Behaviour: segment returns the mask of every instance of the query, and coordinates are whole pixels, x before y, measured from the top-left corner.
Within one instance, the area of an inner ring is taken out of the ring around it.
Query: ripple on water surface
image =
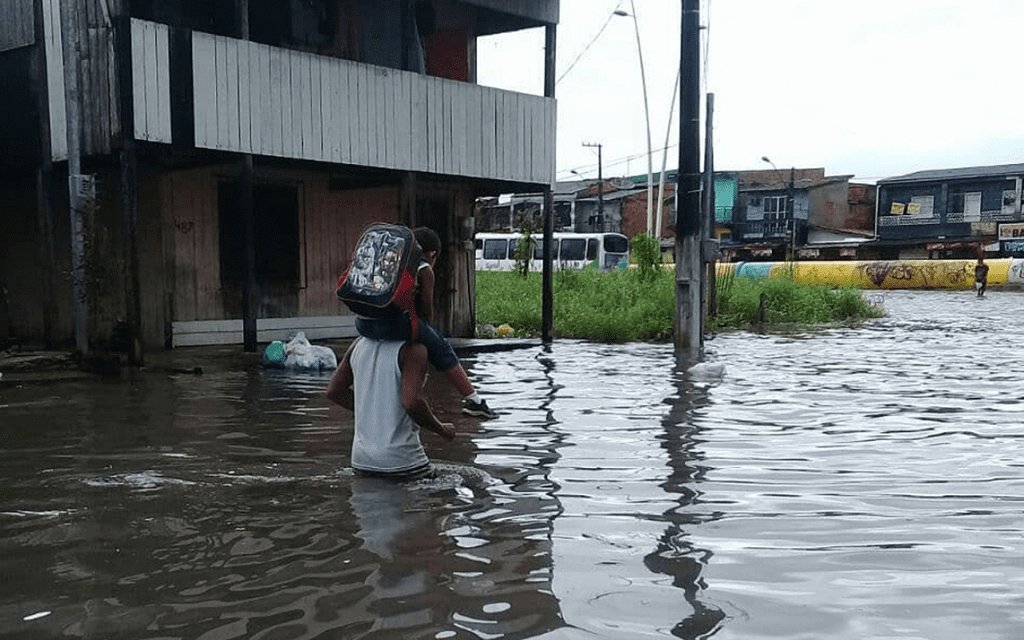
[[[437,481],[405,485],[357,477],[347,470],[352,418],[322,397],[328,377],[226,367],[200,376],[150,374],[129,382],[85,381],[0,388],[5,480],[0,496],[1,637],[12,638],[104,637],[287,638],[704,638],[908,638],[994,640],[1015,637],[1023,624],[1024,399],[1016,347],[1024,337],[1023,295],[994,291],[981,301],[968,293],[898,292],[883,294],[890,316],[871,324],[801,336],[720,335],[707,343],[706,361],[726,365],[721,380],[689,375],[669,345],[556,342],[550,347],[467,357],[471,377],[501,416],[482,422],[461,417],[457,400],[439,375],[429,385],[443,419],[456,421],[461,436],[451,445],[424,434],[430,455],[450,462]]]

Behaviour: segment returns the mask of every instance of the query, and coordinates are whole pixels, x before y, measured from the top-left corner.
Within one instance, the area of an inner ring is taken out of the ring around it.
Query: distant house
[[[472,244],[474,203],[478,197],[511,192],[543,192],[554,179],[556,104],[554,98],[493,89],[475,84],[477,38],[527,28],[544,28],[553,46],[559,0],[302,0],[192,0],[185,2],[86,0],[1,0],[0,5],[0,114],[0,218],[6,230],[0,236],[0,329],[18,341],[66,345],[84,332],[92,347],[114,346],[125,337],[150,349],[190,344],[233,343],[255,333],[261,343],[303,329],[310,338],[353,335],[352,317],[334,295],[335,284],[363,227],[374,220],[435,227],[444,243],[438,276],[451,284],[437,289],[436,311],[441,329],[453,335],[474,334]],[[72,155],[82,162],[73,193],[81,195],[82,232],[72,228],[68,186]],[[545,73],[553,73],[553,56],[547,56]]]
[[[744,171],[716,174],[716,224],[725,260],[767,260],[804,259],[827,260],[864,257],[867,244],[874,236],[870,185],[850,184],[851,175],[826,176],[823,167],[785,171]]]
[[[1022,212],[1022,183],[1024,179],[1024,163],[992,166],[922,171],[878,181],[877,231],[879,244],[897,247],[900,258],[972,258],[982,251],[1004,255],[1024,256],[1024,216]]]

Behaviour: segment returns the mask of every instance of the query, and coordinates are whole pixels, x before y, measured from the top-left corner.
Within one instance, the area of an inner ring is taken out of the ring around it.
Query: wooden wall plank
[[[329,153],[325,154],[325,138],[323,108],[323,98],[322,94],[324,69],[326,65],[324,57],[319,56],[310,56],[311,66],[310,81],[312,94],[311,98],[313,158],[320,161],[328,161]]]
[[[297,157],[296,153],[295,136],[296,130],[294,118],[296,114],[294,108],[293,63],[295,52],[289,51],[283,51],[281,61],[281,114],[282,136],[282,155],[291,158]]]
[[[466,111],[467,162],[467,175],[474,177],[483,177],[482,159],[483,137],[482,128],[481,93],[474,88],[466,91],[465,103]]]
[[[239,99],[240,91],[239,80],[240,76],[239,55],[239,48],[243,41],[224,38],[226,58],[225,68],[226,92],[223,99],[226,104],[227,121],[218,123],[220,127],[226,127],[226,134],[230,151],[241,151],[240,136],[240,108]],[[218,95],[218,102],[222,97]]]
[[[34,35],[33,0],[6,0],[2,3],[3,19],[0,23],[0,52],[3,52],[30,45],[34,43]]]
[[[411,117],[411,105],[412,95],[410,89],[411,73],[400,73],[396,75],[394,112],[392,124],[395,141],[395,168],[403,170],[409,170],[413,167],[412,160]]]
[[[269,71],[265,66],[264,54],[267,46],[256,43],[250,43],[249,90],[250,145],[253,154],[260,155],[264,153],[263,136],[266,129],[266,123],[264,119],[264,106],[262,100],[265,84],[264,80],[268,75]]]
[[[472,171],[468,155],[469,151],[467,102],[469,98],[472,85],[461,82],[448,83],[453,88],[452,99],[453,113],[452,122],[453,148],[455,161],[454,166],[454,174],[463,176],[470,175]]]
[[[250,92],[250,65],[252,60],[251,45],[248,41],[238,41],[238,46],[236,50],[238,75],[237,86],[238,121],[238,150],[247,153],[252,153],[251,134],[251,110],[249,102]]]
[[[170,31],[166,25],[155,25],[156,34],[157,86],[158,116],[158,123],[156,129],[151,131],[151,139],[169,144],[172,140],[172,130],[170,110],[170,68],[169,51]]]
[[[384,72],[378,76],[380,86],[381,110],[378,120],[378,134],[382,149],[380,156],[380,165],[386,167],[395,167],[395,161],[394,108],[396,99],[395,92],[395,80],[397,73],[389,70]]]
[[[322,143],[322,158],[328,162],[337,162],[336,156],[337,134],[335,127],[333,104],[334,95],[332,87],[335,75],[335,67],[331,59],[327,58],[321,61],[319,78],[320,86],[320,106],[321,126],[323,134]]]
[[[215,148],[217,144],[217,131],[216,127],[217,117],[216,90],[217,83],[216,62],[216,42],[214,37],[196,33],[193,39],[193,96],[195,119],[195,143],[197,147]]]
[[[59,0],[43,0],[44,34],[44,44],[46,51],[46,71],[48,87],[51,151],[53,160],[58,161],[67,159],[67,127],[62,45],[62,37],[60,27]]]
[[[369,67],[359,66],[354,69],[357,83],[356,90],[353,94],[353,103],[355,111],[355,116],[352,121],[353,132],[356,137],[356,144],[354,148],[353,162],[360,165],[370,165],[370,155],[368,131],[369,127],[369,107],[372,101],[368,99],[371,88],[369,73]]]
[[[355,88],[352,76],[354,65],[346,61],[337,60],[336,76],[337,90],[335,104],[339,142],[339,162],[354,163],[354,141],[352,133],[352,121],[355,117],[353,112]]]
[[[268,82],[268,87],[270,95],[270,111],[268,121],[270,136],[270,144],[265,153],[274,156],[284,156],[283,107],[282,93],[284,73],[284,58],[285,52],[279,48],[271,47],[269,51],[270,76]]]
[[[131,35],[132,59],[134,64],[133,71],[133,103],[134,135],[136,139],[145,140],[149,139],[147,123],[147,117],[148,111],[146,101],[146,71],[147,67],[144,62],[147,54],[146,39],[148,25],[134,18],[132,22]]]
[[[219,149],[232,149],[227,124],[229,117],[227,95],[228,91],[227,40],[219,36],[214,38],[215,46],[215,54],[214,63],[216,71],[216,83],[212,97],[216,115],[215,124],[215,139]]]
[[[380,126],[381,114],[383,110],[382,99],[382,84],[380,80],[380,72],[372,67],[366,67],[367,90],[363,97],[365,98],[364,105],[365,116],[363,120],[365,127],[365,133],[367,137],[367,165],[377,167],[382,166],[383,151],[381,143]]]
[[[160,109],[159,104],[157,44],[157,33],[154,25],[150,23],[145,25],[143,38],[144,44],[143,58],[133,58],[133,65],[142,67],[141,71],[144,79],[144,88],[143,99],[145,106],[145,117],[144,121],[145,139],[150,140],[155,139],[155,133],[159,128]]]
[[[421,171],[426,169],[429,165],[429,136],[430,132],[428,98],[429,82],[418,81],[411,84],[410,89],[412,94],[411,117],[411,148],[413,167]]]
[[[496,90],[489,88],[484,88],[480,93],[481,132],[482,138],[481,152],[482,156],[482,166],[485,177],[497,175],[496,148],[496,129],[497,125],[496,116]]]
[[[297,111],[297,121],[300,127],[297,137],[299,158],[312,159],[313,142],[312,137],[312,108],[310,96],[310,55],[299,52],[294,59],[293,73],[297,76],[298,83],[293,82],[293,88],[297,87],[294,96],[294,104]]]
[[[348,94],[349,90],[348,81],[348,67],[342,60],[331,60],[332,119],[335,136],[332,146],[332,159],[336,162],[346,162],[350,157],[351,151],[348,124],[349,113],[348,108]]]

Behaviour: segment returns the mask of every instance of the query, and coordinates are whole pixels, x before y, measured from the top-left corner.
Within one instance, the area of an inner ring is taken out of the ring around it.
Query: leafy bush
[[[638,276],[641,282],[653,282],[657,277],[657,273],[662,270],[662,265],[659,239],[642,232],[634,237],[631,244],[631,255],[636,265]]]

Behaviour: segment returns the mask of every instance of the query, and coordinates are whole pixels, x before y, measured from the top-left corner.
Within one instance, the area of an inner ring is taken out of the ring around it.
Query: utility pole
[[[89,352],[87,325],[88,312],[87,297],[87,261],[83,210],[86,204],[94,200],[94,181],[81,173],[81,112],[79,80],[80,54],[79,5],[69,2],[60,2],[61,33],[63,48],[66,106],[69,185],[69,194],[72,252],[72,310],[76,347],[83,355]]]
[[[700,67],[699,44],[699,0],[682,0],[680,75],[681,79],[679,167],[676,192],[677,203],[676,226],[676,306],[674,335],[677,351],[687,350],[691,355],[699,355],[703,345],[702,325],[703,321],[701,251],[703,228],[701,223],[700,168]]]
[[[598,189],[597,193],[598,197],[597,222],[600,227],[594,231],[604,231],[604,214],[603,191],[602,158],[602,144],[598,143],[583,143],[583,147],[596,147],[598,151]]]
[[[716,263],[718,256],[718,242],[714,235],[715,223],[716,194],[714,172],[713,141],[714,94],[710,93],[706,96],[705,119],[705,145],[703,191],[703,219],[705,223],[702,235],[703,261],[706,291],[703,297],[705,311],[702,315],[702,336],[705,332],[707,316],[717,317],[717,284]]]
[[[553,209],[554,205],[553,188],[555,176],[551,174],[549,184],[545,186],[543,194],[544,205],[543,218],[544,231],[542,253],[542,341],[546,344],[553,340],[553,268],[552,241],[554,232]],[[545,29],[545,57],[544,92],[545,98],[555,98],[556,25],[547,25]]]
[[[788,186],[788,200],[787,204],[790,229],[789,250],[788,262],[792,262],[796,256],[795,250],[796,232],[795,203],[795,167],[792,166]]]

